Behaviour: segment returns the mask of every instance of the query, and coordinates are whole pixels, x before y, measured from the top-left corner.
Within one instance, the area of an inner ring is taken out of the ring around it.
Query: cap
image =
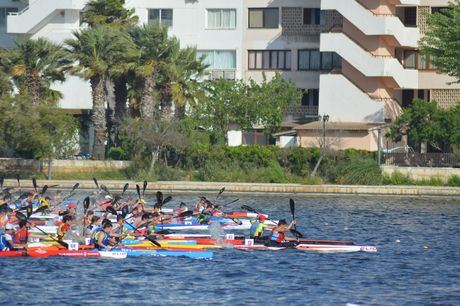
[[[258,220],[261,221],[265,221],[267,219],[265,215],[261,214],[259,215],[258,216]]]
[[[77,204],[75,203],[71,203],[66,206],[69,208],[73,208],[77,207]]]
[[[282,225],[282,224],[286,225],[287,223],[285,219],[282,219],[278,221],[278,225]]]
[[[204,201],[207,201],[206,197],[202,196],[201,195],[200,200]]]
[[[114,199],[109,195],[107,195],[106,194],[105,199],[110,200]]]

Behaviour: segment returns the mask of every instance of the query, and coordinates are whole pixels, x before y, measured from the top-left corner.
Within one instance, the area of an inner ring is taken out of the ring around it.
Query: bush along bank
[[[416,181],[398,172],[388,175],[383,175],[377,164],[376,153],[351,149],[333,152],[324,157],[315,176],[310,176],[320,156],[319,148],[290,148],[282,149],[275,146],[261,146],[255,145],[234,147],[222,146],[211,146],[196,144],[180,152],[172,150],[166,150],[167,154],[161,156],[155,166],[154,174],[149,177],[148,172],[150,160],[133,160],[130,167],[123,170],[97,171],[90,171],[82,173],[53,173],[53,179],[84,180],[89,180],[93,177],[109,180],[142,180],[147,179],[151,181],[196,181],[219,182],[294,183],[314,185],[319,184],[365,185],[412,185],[460,187],[460,177],[456,176],[451,177],[447,182],[435,177],[429,180],[421,181]],[[7,178],[15,178],[18,173],[10,172],[0,174]],[[117,156],[130,157],[123,150],[117,150]],[[28,173],[24,178],[34,175],[38,178],[45,178],[44,174],[38,174]]]

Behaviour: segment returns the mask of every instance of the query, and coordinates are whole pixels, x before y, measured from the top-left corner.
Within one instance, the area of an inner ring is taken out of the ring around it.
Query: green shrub
[[[128,158],[128,157],[124,149],[120,147],[111,147],[108,151],[108,159],[111,160],[127,160]]]
[[[456,175],[450,177],[447,183],[448,186],[455,187],[460,187],[460,176]]]
[[[381,171],[375,160],[367,158],[365,159],[360,159],[354,158],[347,161],[343,161],[338,165],[337,174],[337,183],[341,184],[358,185],[381,185],[383,180]]]
[[[405,175],[398,171],[394,171],[391,175],[384,175],[383,184],[386,185],[413,185],[414,183],[412,179],[407,175]]]

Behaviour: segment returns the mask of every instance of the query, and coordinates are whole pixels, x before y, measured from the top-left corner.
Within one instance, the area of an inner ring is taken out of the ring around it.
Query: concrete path
[[[225,187],[225,194],[242,194],[247,193],[264,195],[265,194],[307,195],[318,194],[369,195],[415,196],[446,196],[460,199],[460,187],[454,187],[407,186],[372,186],[350,185],[312,185],[290,184],[248,183],[208,182],[163,181],[149,182],[146,193],[152,194],[159,190],[172,194],[185,193],[191,193],[195,194],[206,193],[214,193]],[[80,189],[95,189],[96,187],[93,181],[87,181],[37,180],[38,186],[49,185],[59,185],[59,188],[70,189],[76,182],[80,183]],[[113,191],[122,189],[127,181],[108,181],[100,180],[99,185],[103,184]],[[17,181],[12,179],[6,179],[3,186],[17,187]],[[21,180],[21,188],[31,188],[32,184],[31,180]],[[129,181],[130,186],[128,190],[135,191],[135,185],[138,184],[142,187],[142,182]]]

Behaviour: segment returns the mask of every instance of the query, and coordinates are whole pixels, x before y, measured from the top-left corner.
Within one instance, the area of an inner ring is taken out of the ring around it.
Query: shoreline
[[[407,186],[397,186],[393,185],[379,186],[357,185],[312,185],[290,184],[258,183],[205,182],[173,181],[158,181],[154,182],[149,182],[146,194],[153,194],[158,190],[172,194],[207,193],[214,193],[225,187],[225,194],[279,195],[314,196],[319,196],[323,195],[334,196],[398,196],[421,197],[437,197],[460,198],[460,187]],[[86,190],[94,190],[96,187],[92,180],[37,180],[38,186],[50,185],[59,185],[58,189],[71,189],[77,181],[80,185],[79,189]],[[134,191],[136,183],[142,186],[142,182],[130,181],[100,180],[99,185],[103,184],[111,190],[117,191],[121,191],[125,183],[129,183],[130,187],[129,190]],[[4,187],[18,187],[16,179],[5,179],[4,183]],[[26,189],[33,188],[31,180],[21,180],[21,188]]]

